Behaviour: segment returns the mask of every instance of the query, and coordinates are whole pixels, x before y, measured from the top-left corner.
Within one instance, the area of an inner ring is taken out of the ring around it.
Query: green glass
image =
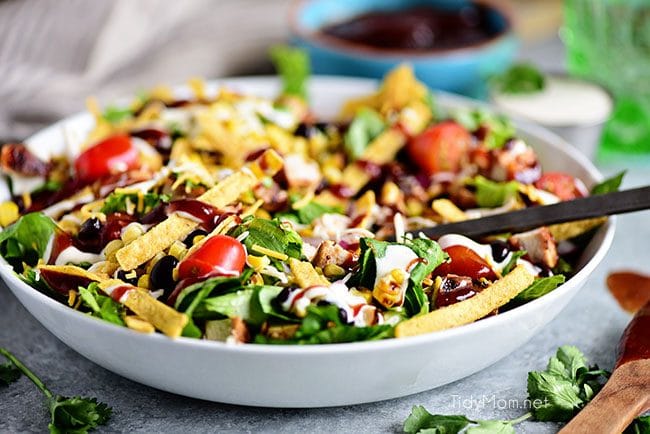
[[[615,97],[614,112],[604,128],[601,140],[601,154],[610,152],[643,153],[650,153],[650,0],[565,0],[565,24],[562,34],[567,50],[567,66],[571,74],[593,80],[605,86]]]

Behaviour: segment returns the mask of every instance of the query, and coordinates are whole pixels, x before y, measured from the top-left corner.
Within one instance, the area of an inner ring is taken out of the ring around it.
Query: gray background
[[[113,407],[114,414],[108,426],[101,428],[101,432],[338,432],[397,432],[413,405],[423,405],[433,413],[463,413],[475,419],[509,419],[523,414],[526,410],[514,408],[498,409],[499,400],[516,400],[521,406],[526,396],[526,376],[528,371],[544,368],[546,361],[561,344],[573,344],[583,350],[591,362],[610,369],[614,362],[614,351],[620,335],[630,318],[615,303],[605,288],[605,275],[614,270],[634,268],[650,272],[646,261],[650,236],[649,212],[620,216],[614,243],[604,262],[589,278],[583,290],[551,324],[519,350],[486,370],[444,387],[404,398],[372,404],[334,408],[306,410],[250,408],[201,401],[171,394],[137,384],[109,372],[82,357],[61,343],[24,309],[4,285],[0,286],[0,345],[9,349],[36,371],[57,394],[94,396]],[[23,379],[9,388],[0,390],[0,432],[45,432],[48,420],[41,396],[27,380]],[[600,170],[611,175],[624,167],[628,169],[625,187],[647,184],[650,159],[630,158],[599,163]],[[525,49],[525,56],[533,59],[549,70],[561,69],[563,53],[558,39]],[[560,425],[546,423],[526,422],[518,426],[518,432],[535,433],[555,433]],[[463,406],[460,400],[475,400],[474,405]]]

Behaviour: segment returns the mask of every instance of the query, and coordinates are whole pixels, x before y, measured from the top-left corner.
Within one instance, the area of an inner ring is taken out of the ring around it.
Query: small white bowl
[[[159,334],[146,335],[85,315],[57,302],[22,282],[5,262],[0,265],[0,275],[23,305],[49,330],[70,347],[101,366],[134,381],[167,391],[191,397],[227,403],[271,407],[318,407],[356,404],[394,398],[427,390],[455,381],[487,367],[518,348],[555,317],[576,294],[608,251],[614,232],[614,219],[610,219],[595,235],[583,254],[580,271],[555,291],[518,308],[459,328],[410,338],[358,343],[305,346],[226,345],[222,343],[183,338],[173,340]],[[552,133],[530,124],[518,123],[519,135],[537,149],[542,163],[547,169],[569,172],[591,185],[602,177],[588,160]],[[311,80],[310,91],[312,105],[321,116],[333,116],[345,99],[373,92],[378,83],[370,80],[324,77],[316,77]],[[90,114],[80,114],[49,127],[27,140],[30,146],[56,147],[63,143],[63,126],[84,131],[93,126]],[[268,77],[225,80],[211,84],[224,83],[243,91],[264,96],[274,96],[279,88],[277,79]],[[481,103],[446,94],[439,94],[436,101],[444,107],[474,106]]]

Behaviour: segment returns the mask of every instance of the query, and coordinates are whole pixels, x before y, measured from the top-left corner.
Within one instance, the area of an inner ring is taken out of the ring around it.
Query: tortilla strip
[[[451,201],[448,199],[437,199],[432,202],[432,209],[438,214],[444,218],[445,222],[453,223],[467,220],[468,218],[466,214]]]
[[[118,286],[127,286],[132,287],[132,290],[127,291],[124,296],[123,304],[143,320],[152,324],[155,328],[159,330],[169,337],[178,337],[181,333],[188,321],[188,317],[184,314],[177,311],[152,297],[147,290],[126,284],[122,280],[108,278],[104,276],[90,272],[79,267],[67,265],[63,266],[45,265],[37,267],[41,270],[49,270],[55,272],[82,277],[92,281],[98,282],[100,289],[108,295],[110,295],[107,289]]]
[[[124,316],[124,321],[127,327],[133,330],[143,333],[153,333],[156,329],[149,322],[142,319],[136,316],[130,315]]]
[[[299,286],[301,288],[308,288],[314,286],[329,286],[330,282],[324,277],[316,272],[316,271],[311,263],[300,261],[292,257],[289,261],[289,265],[295,281]]]
[[[394,160],[396,155],[406,142],[406,138],[403,132],[396,129],[388,129],[382,133],[370,143],[361,156],[359,160],[379,165],[384,165]],[[349,188],[354,195],[365,185],[370,181],[371,177],[363,168],[356,164],[351,164],[346,167],[342,175],[342,184]]]
[[[607,221],[607,217],[599,217],[597,218],[587,219],[563,223],[552,225],[548,227],[557,242],[574,238],[587,232],[603,224]]]
[[[176,214],[172,214],[166,219],[138,238],[120,249],[116,254],[116,258],[122,269],[126,271],[132,270],[154,257],[159,252],[169,247],[175,241],[185,237],[200,225],[196,221],[182,217]],[[275,175],[282,167],[283,163],[282,159],[274,150],[267,150],[256,160],[223,180],[199,197],[198,200],[208,203],[218,208],[222,208],[236,200],[242,194],[256,186],[263,177]]]
[[[475,322],[506,303],[532,284],[534,280],[534,276],[528,272],[524,266],[519,265],[503,278],[495,282],[473,297],[455,304],[443,307],[426,314],[414,317],[398,324],[395,330],[395,336],[399,338],[418,335],[451,328]]]

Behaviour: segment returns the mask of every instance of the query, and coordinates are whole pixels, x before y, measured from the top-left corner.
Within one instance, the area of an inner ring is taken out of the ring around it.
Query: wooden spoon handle
[[[590,403],[560,431],[560,434],[617,434],[623,432],[628,425],[638,416],[650,408],[650,360],[636,360],[622,365],[615,370],[606,385]]]

